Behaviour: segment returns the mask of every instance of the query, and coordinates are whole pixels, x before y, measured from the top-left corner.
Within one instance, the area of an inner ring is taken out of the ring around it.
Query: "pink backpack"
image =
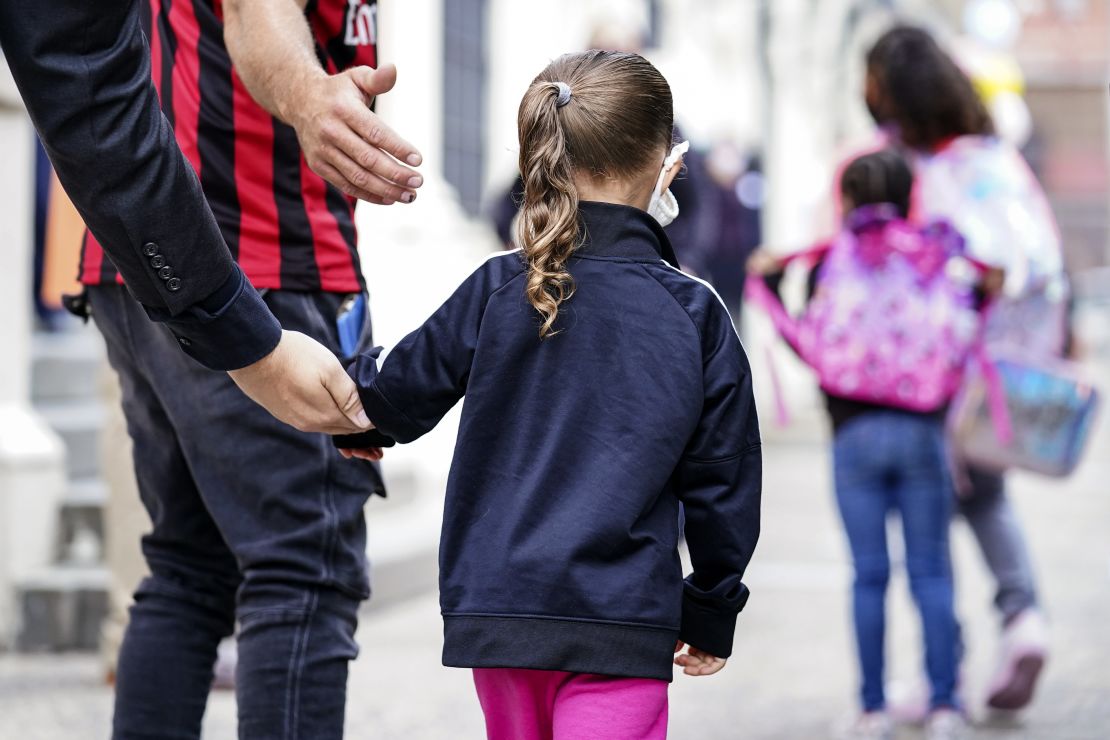
[[[851,213],[840,235],[829,245],[797,256],[819,264],[815,292],[803,315],[790,317],[779,299],[760,278],[749,278],[748,295],[768,311],[778,331],[806,363],[816,371],[821,388],[833,396],[919,412],[935,411],[950,401],[960,387],[966,364],[981,340],[981,316],[975,307],[974,286],[979,268],[963,257],[963,238],[944,222],[919,227],[899,218],[892,205],[865,206]]]

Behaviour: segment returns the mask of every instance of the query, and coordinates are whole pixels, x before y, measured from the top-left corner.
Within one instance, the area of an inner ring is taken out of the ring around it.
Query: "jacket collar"
[[[655,219],[646,212],[634,207],[610,203],[590,201],[580,201],[579,206],[579,218],[583,235],[583,242],[574,253],[579,256],[615,257],[641,261],[655,261],[662,259],[676,267],[678,263],[676,256],[664,230]]]

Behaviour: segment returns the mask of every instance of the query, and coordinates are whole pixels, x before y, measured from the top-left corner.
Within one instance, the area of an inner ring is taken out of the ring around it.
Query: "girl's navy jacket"
[[[519,251],[494,255],[472,274],[434,315],[390,352],[378,370],[375,352],[361,356],[351,368],[366,411],[380,433],[406,443],[428,432],[466,395],[447,491],[440,554],[441,603],[445,626],[445,666],[534,668],[670,680],[676,638],[722,658],[731,655],[736,617],[749,596],[741,580],[758,538],[761,488],[761,446],[748,362],[727,310],[710,286],[673,268],[673,252],[658,222],[638,208],[584,201],[579,207],[584,240],[568,264],[576,292],[561,306],[556,335],[539,340],[540,316],[525,298],[525,266]],[[678,551],[681,501],[693,572],[684,582]]]

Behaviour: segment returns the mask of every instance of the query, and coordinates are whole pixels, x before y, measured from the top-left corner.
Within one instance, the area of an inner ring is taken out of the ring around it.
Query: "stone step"
[[[25,652],[76,650],[95,650],[98,646],[101,624],[108,610],[109,573],[104,566],[76,566],[60,564],[44,569],[21,580],[17,587],[18,602],[21,620],[15,648]]]
[[[38,332],[32,337],[32,399],[37,403],[41,401],[54,402],[66,399],[85,399],[99,397],[105,352],[102,338],[92,325],[80,326],[73,330],[54,333]]]
[[[71,479],[93,478],[98,476],[100,469],[100,454],[99,445],[100,435],[105,423],[107,412],[102,402],[95,397],[83,400],[56,400],[36,404],[36,409],[53,429],[62,437],[67,453],[67,474]]]
[[[101,556],[102,539],[88,540],[94,526],[103,527],[102,511],[108,491],[102,482],[88,479],[73,483],[61,505],[63,560],[20,581],[17,590],[21,626],[16,639],[16,650],[27,652],[97,649],[102,622],[108,610],[109,572],[106,563],[86,561]],[[387,502],[376,498],[367,509],[370,565],[373,594],[367,608],[377,611],[434,590],[438,581],[437,550],[443,501],[437,496],[412,494],[403,483],[405,476],[392,476],[398,500]]]
[[[60,561],[67,560],[87,563],[100,561],[103,557],[104,529],[104,509],[108,494],[107,484],[96,478],[83,478],[70,481],[65,495],[60,503],[58,544],[56,558]]]

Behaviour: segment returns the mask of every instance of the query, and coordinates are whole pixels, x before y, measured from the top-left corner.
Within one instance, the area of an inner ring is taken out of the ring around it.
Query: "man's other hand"
[[[346,194],[375,204],[388,205],[398,202],[409,203],[416,198],[415,190],[423,184],[423,177],[410,167],[420,166],[422,159],[420,153],[385,124],[369,107],[375,97],[392,89],[396,81],[396,67],[384,64],[381,68],[355,67],[334,75],[320,74],[306,82],[301,104],[289,115],[310,168]]]
[[[319,432],[329,434],[350,434],[367,430],[372,426],[362,407],[356,387],[334,354],[325,347],[306,335],[291,331],[283,331],[279,344],[269,355],[247,367],[228,373],[244,393],[280,420],[304,432]]]

